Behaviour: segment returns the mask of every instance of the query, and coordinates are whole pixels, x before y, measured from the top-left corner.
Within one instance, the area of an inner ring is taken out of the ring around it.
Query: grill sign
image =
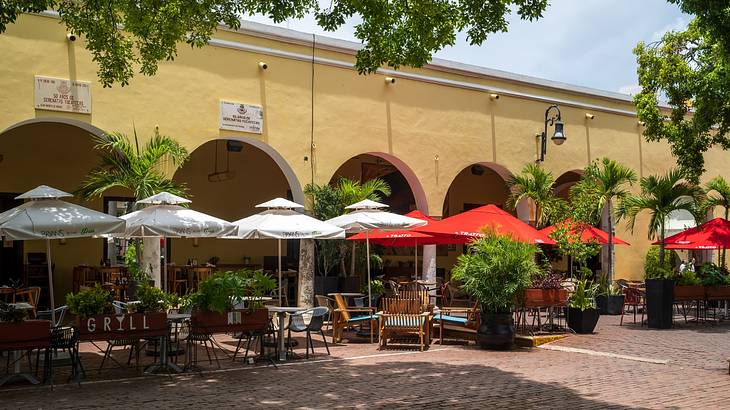
[[[48,77],[35,76],[35,108],[44,110],[70,112],[89,114],[91,113],[91,86],[89,82],[77,81]]]

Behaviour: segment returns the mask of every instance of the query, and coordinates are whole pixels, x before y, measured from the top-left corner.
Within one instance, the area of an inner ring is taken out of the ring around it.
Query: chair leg
[[[212,360],[208,346],[207,341],[208,340],[204,340],[203,343],[203,344],[205,347],[207,356],[208,356],[209,361],[209,365],[212,365]]]
[[[211,349],[213,353],[213,355],[216,361],[217,366],[219,369],[221,368],[219,360],[216,353],[214,344],[213,343],[212,338],[210,341]]]
[[[98,370],[98,372],[101,372],[102,368],[103,369],[106,359],[110,356],[112,351],[112,347],[113,347],[111,343],[108,343],[108,345],[103,358],[100,366]]]
[[[621,316],[620,321],[620,326],[622,326],[625,310],[625,305],[623,305],[622,308]]]
[[[234,361],[235,362],[237,355],[240,349],[243,338],[243,333],[242,331],[239,335],[237,344],[236,349],[233,356],[232,361]],[[250,340],[251,336],[249,334],[249,340],[247,345],[247,349],[248,351],[248,346],[250,346]]]
[[[310,335],[308,330],[305,334],[305,358],[308,359],[309,357],[310,343],[311,345]]]
[[[327,344],[325,335],[322,329],[320,329],[320,334],[322,335],[324,344],[327,352],[327,355],[330,355],[330,351]]]

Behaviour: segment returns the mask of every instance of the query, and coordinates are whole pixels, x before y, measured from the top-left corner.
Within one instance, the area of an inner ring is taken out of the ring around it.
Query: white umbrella
[[[282,280],[281,245],[281,239],[341,239],[345,237],[345,231],[341,228],[321,221],[294,210],[305,208],[302,205],[282,198],[278,198],[256,205],[256,208],[268,208],[264,211],[234,222],[232,223],[237,226],[237,230],[226,238],[251,239],[277,239],[278,245],[279,304],[281,304],[281,284]]]
[[[370,267],[370,249],[368,232],[374,229],[386,230],[395,230],[408,229],[422,226],[427,224],[427,221],[422,220],[384,211],[382,209],[387,208],[387,205],[370,200],[364,200],[345,207],[352,212],[327,220],[326,222],[343,228],[349,233],[357,233],[364,232],[366,237],[366,257],[368,289],[368,306],[371,307],[371,293],[370,282],[371,278]]]
[[[71,194],[43,185],[16,197],[16,199],[28,199],[28,202],[0,214],[0,235],[10,240],[31,240],[42,239],[46,240],[50,303],[53,323],[55,323],[55,305],[50,240],[92,236],[123,231],[125,223],[122,219],[57,199],[64,197],[72,197]]]
[[[236,227],[227,221],[178,205],[184,203],[190,203],[190,200],[165,192],[163,192],[138,201],[138,203],[152,205],[140,210],[120,216],[126,221],[126,228],[121,236],[128,238],[150,237],[171,238],[194,238],[217,237],[234,231]],[[162,289],[167,279],[167,263],[164,263],[163,268]]]

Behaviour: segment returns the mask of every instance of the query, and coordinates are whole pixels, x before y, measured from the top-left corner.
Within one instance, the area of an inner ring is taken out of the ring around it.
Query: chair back
[[[643,295],[641,289],[631,287],[627,287],[623,289],[624,296],[625,294],[625,299],[624,303],[631,305],[638,305],[642,304],[642,297]]]
[[[307,309],[307,310],[293,314],[289,315],[289,323],[288,328],[293,331],[303,331],[307,329],[307,325],[305,320],[305,316],[311,315],[313,309]]]
[[[322,307],[316,307],[311,310],[311,317],[310,322],[307,328],[312,331],[317,331],[321,330],[324,323],[324,319],[329,313],[329,308],[321,306]]]
[[[74,349],[79,339],[79,335],[74,328],[70,327],[55,327],[51,329],[50,346],[51,348],[62,349]]]
[[[351,320],[350,312],[347,309],[347,304],[344,298],[339,292],[334,295],[336,307],[339,311],[340,316],[345,323]]]
[[[393,293],[393,295],[397,297],[399,293],[399,289],[400,287],[398,283],[396,281],[392,280],[388,280],[388,282]]]
[[[428,291],[424,289],[420,290],[401,290],[396,298],[401,299],[414,299],[419,300],[422,307],[426,307],[429,303],[429,296],[430,296]]]
[[[411,330],[420,328],[426,319],[421,315],[421,301],[418,299],[383,298],[383,320],[380,327],[385,330],[401,329],[406,330]]]
[[[335,303],[334,299],[324,295],[315,295],[315,299],[319,307],[326,307],[330,310],[332,310],[335,304]]]
[[[68,309],[68,306],[64,305],[53,310],[55,311],[56,322],[52,323],[52,327],[57,327],[62,325],[66,313]],[[38,311],[36,315],[36,319],[41,320],[45,320],[52,321],[53,311],[51,310],[44,310],[42,311]]]
[[[112,304],[115,311],[115,314],[120,315],[124,315],[127,311],[127,303],[119,301],[113,301]]]
[[[29,287],[27,288],[16,291],[14,298],[14,302],[25,302],[31,305],[34,318],[37,313],[37,309],[40,297],[41,287]]]
[[[409,299],[401,298],[382,298],[383,313],[388,314],[419,314],[422,312],[421,307],[421,300],[416,298]]]

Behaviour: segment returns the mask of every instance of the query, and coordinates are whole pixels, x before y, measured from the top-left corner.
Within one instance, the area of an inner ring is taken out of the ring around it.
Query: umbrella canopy
[[[553,240],[531,226],[494,205],[490,204],[455,215],[439,221],[432,222],[428,226],[414,229],[419,232],[438,235],[447,235],[453,238],[463,238],[468,239],[484,237],[483,228],[491,228],[498,234],[509,234],[514,239],[522,242],[544,244],[556,244]]]
[[[600,229],[588,224],[584,224],[580,233],[581,241],[587,243],[594,241],[601,245],[608,245],[608,233]],[[620,239],[614,235],[613,240],[613,245],[631,245],[627,242]],[[547,236],[556,229],[556,226],[550,226],[539,231]],[[571,224],[571,220],[567,220],[561,223]],[[575,228],[574,233],[577,233],[579,228]]]
[[[102,234],[124,232],[125,221],[119,218],[60,200],[58,198],[71,197],[71,194],[47,186],[42,185],[15,198],[17,199],[29,199],[28,202],[0,214],[0,236],[10,240],[29,240],[46,239],[47,262],[52,321],[55,325],[55,304],[50,239],[90,237]]]
[[[692,249],[701,250],[726,249],[730,248],[730,221],[722,218],[715,218],[698,226],[686,230],[666,238],[664,242],[667,249]],[[660,242],[654,242],[655,245]]]
[[[4,212],[0,214],[0,235],[10,240],[60,239],[64,238],[89,237],[107,233],[123,231],[125,222],[119,218],[57,199],[63,197],[69,197],[73,195],[42,185],[15,198],[30,200],[17,207]]]
[[[388,247],[413,247],[421,245],[433,245],[444,244],[465,243],[467,240],[463,238],[456,238],[438,235],[432,235],[411,230],[384,231],[379,229],[368,232],[368,237],[371,243]],[[425,228],[432,222],[436,222],[437,220],[428,216],[417,210],[415,210],[403,215],[405,216],[426,221]],[[365,233],[358,233],[348,238],[348,240],[355,241],[365,241]]]
[[[256,205],[257,208],[267,208],[263,212],[232,222],[236,229],[225,238],[252,239],[278,239],[278,247],[279,304],[281,304],[282,295],[281,282],[282,284],[281,239],[344,239],[345,235],[344,229],[321,221],[294,210],[305,208],[302,205],[282,198],[275,199]]]
[[[387,205],[368,200],[364,200],[346,207],[346,209],[351,210],[352,212],[327,220],[327,223],[338,226],[344,229],[349,233],[369,232],[376,229],[385,230],[397,230],[414,228],[426,225],[427,221],[384,211],[383,208],[387,208]]]

